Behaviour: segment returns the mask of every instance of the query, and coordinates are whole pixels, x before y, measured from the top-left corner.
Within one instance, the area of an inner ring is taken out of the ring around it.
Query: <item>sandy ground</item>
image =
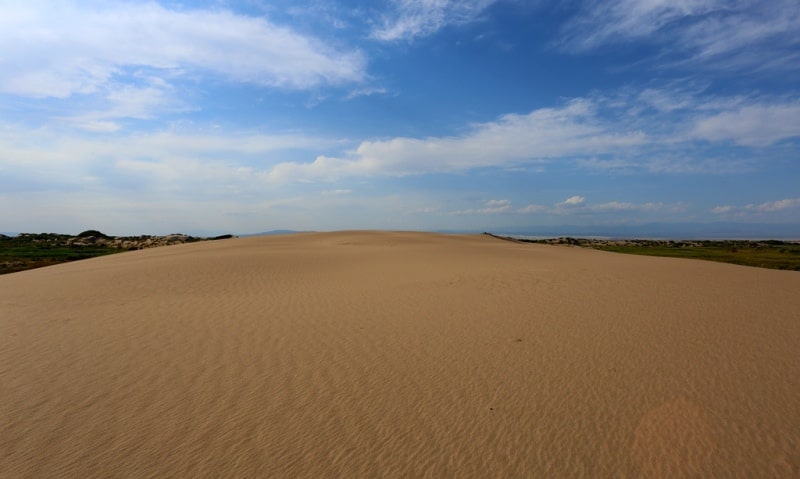
[[[583,249],[514,243],[480,235],[454,236],[415,233],[344,232],[235,239],[158,248],[0,276],[0,478],[325,477],[665,477],[800,477],[800,274],[689,260],[630,256]]]

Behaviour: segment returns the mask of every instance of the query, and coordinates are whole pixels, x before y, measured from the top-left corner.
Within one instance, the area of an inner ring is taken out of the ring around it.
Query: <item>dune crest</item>
[[[144,250],[0,276],[0,477],[797,477],[800,473],[800,360],[800,274],[697,261],[622,255],[590,250],[515,243],[478,235],[445,235],[404,232],[336,232],[233,239]]]

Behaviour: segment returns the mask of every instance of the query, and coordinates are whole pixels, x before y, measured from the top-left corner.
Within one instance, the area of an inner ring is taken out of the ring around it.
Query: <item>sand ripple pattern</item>
[[[650,477],[800,477],[800,274],[685,260],[624,256],[604,252],[501,241],[489,237],[390,232],[341,232],[239,239],[174,246],[110,256],[0,277],[0,478],[325,477]]]

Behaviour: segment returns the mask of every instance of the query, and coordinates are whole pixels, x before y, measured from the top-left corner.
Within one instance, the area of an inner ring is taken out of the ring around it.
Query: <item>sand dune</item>
[[[590,250],[515,243],[487,237],[385,232],[344,232],[249,238],[166,247],[93,259],[0,277],[0,477],[138,477],[800,477],[800,274],[697,261],[620,255]]]

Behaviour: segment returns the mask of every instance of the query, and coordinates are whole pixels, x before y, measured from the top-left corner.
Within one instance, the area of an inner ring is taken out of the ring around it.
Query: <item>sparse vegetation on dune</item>
[[[706,260],[773,269],[800,271],[800,242],[794,241],[764,240],[754,241],[746,240],[609,240],[563,237],[558,238],[532,240],[528,239],[518,239],[518,241],[534,243],[585,247],[621,253],[696,259]]]
[[[115,253],[154,247],[210,240],[229,238],[233,235],[224,235],[212,238],[195,237],[181,234],[173,234],[165,236],[152,236],[148,235],[119,237],[109,236],[96,230],[87,230],[74,236],[54,233],[23,233],[16,236],[0,235],[0,274],[10,273]]]

